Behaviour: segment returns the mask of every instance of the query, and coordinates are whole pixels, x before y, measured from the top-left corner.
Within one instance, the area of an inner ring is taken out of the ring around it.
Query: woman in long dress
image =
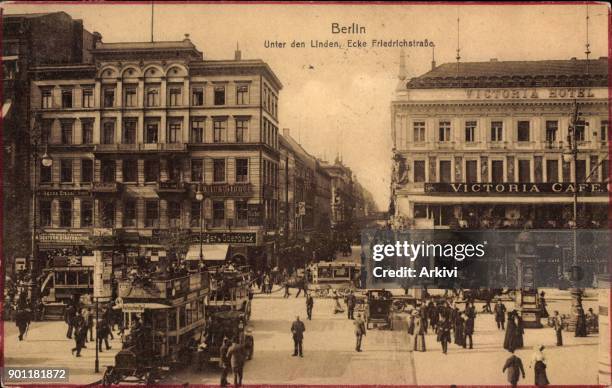
[[[516,333],[517,329],[516,326],[516,322],[514,318],[514,312],[510,311],[507,315],[507,323],[504,341],[503,345],[504,349],[505,349],[511,352],[516,349]]]
[[[534,349],[534,353],[530,364],[530,368],[534,368],[534,386],[544,386],[550,384],[546,372],[546,368],[545,357],[543,353],[544,345],[537,345]]]
[[[516,325],[516,329],[515,342],[514,349],[519,349],[523,348],[524,344],[523,340],[524,328],[522,317],[517,313],[515,313]]]
[[[413,348],[414,351],[418,351],[425,352],[426,350],[424,333],[425,331],[423,322],[422,318],[418,312],[415,314],[414,325]]]

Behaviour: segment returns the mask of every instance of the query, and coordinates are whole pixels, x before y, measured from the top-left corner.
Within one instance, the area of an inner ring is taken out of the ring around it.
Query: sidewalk
[[[70,351],[75,345],[75,341],[66,338],[67,325],[63,322],[57,321],[32,322],[25,341],[18,341],[18,330],[14,322],[4,322],[4,347],[5,367],[61,367],[69,369],[69,384],[91,384],[101,379],[107,365],[114,365],[114,356],[121,347],[120,337],[114,333],[116,337],[110,342],[112,349],[107,352],[103,344],[103,352],[99,354],[100,373],[94,373],[95,355],[94,341],[86,343],[87,349],[82,350],[80,358],[73,356]]]

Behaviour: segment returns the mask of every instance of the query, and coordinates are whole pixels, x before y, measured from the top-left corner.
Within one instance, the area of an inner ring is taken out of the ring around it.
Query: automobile
[[[223,339],[227,337],[231,340],[236,340],[245,347],[247,360],[252,359],[254,352],[254,341],[251,328],[247,325],[247,321],[245,313],[241,311],[231,310],[219,311],[212,314],[206,330],[205,338],[198,350],[198,364],[200,368],[217,362],[221,367],[220,349],[223,343]]]
[[[371,324],[372,327],[383,326],[393,331],[393,312],[392,308],[393,302],[393,298],[391,292],[381,289],[371,289],[366,292],[366,301],[365,314],[366,328],[369,329]]]

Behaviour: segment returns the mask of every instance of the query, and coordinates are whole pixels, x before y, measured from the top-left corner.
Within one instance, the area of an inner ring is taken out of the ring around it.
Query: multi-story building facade
[[[3,231],[3,250],[7,274],[12,271],[17,258],[19,268],[23,268],[26,263],[26,258],[32,254],[30,221],[22,215],[29,213],[32,202],[27,199],[32,197],[28,171],[31,166],[33,156],[37,153],[42,154],[43,149],[36,149],[37,136],[29,137],[30,121],[29,109],[30,105],[30,82],[29,69],[42,63],[86,63],[91,61],[90,50],[93,44],[93,34],[84,29],[82,20],[74,20],[64,12],[10,15],[2,15],[3,42],[2,64],[3,68],[2,111],[2,128],[4,149],[3,178],[3,212],[6,226]]]
[[[34,69],[34,82],[31,89],[32,115],[37,117],[53,163],[52,167],[42,170],[36,184],[39,189],[37,222],[41,229],[41,245],[53,241],[52,247],[86,245],[92,235],[111,236],[129,251],[127,256],[154,256],[164,254],[166,237],[177,233],[187,236],[193,244],[188,249],[187,256],[198,255],[201,235],[205,259],[231,259],[259,266],[270,264],[275,250],[278,211],[278,95],[282,85],[268,65],[260,60],[243,60],[237,50],[235,60],[207,60],[187,37],[183,41],[140,43],[98,43],[92,52],[94,63],[68,66],[40,66]],[[194,195],[199,191],[204,194],[204,201],[198,201]]]
[[[484,229],[497,228],[571,228],[573,224],[573,192],[578,191],[578,227],[589,228],[607,227],[609,169],[608,58],[594,60],[567,60],[459,63],[443,64],[420,76],[408,80],[402,75],[392,103],[392,135],[394,151],[394,166],[392,180],[392,215],[395,228],[415,228],[419,229],[452,228]],[[568,142],[569,127],[575,125],[578,154],[576,164],[572,159]],[[558,264],[560,254],[557,248],[547,247],[543,255],[552,255]],[[579,114],[578,119],[572,122],[576,108]]]
[[[333,164],[321,161],[322,167],[331,176],[331,226],[335,231],[340,231],[351,229],[355,207],[355,198],[353,176],[351,169],[343,164],[338,157]]]

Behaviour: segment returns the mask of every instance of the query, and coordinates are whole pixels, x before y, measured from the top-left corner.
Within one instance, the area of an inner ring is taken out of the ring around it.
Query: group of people
[[[64,318],[67,327],[66,338],[75,340],[75,347],[71,349],[72,354],[77,357],[81,357],[81,350],[87,348],[86,343],[95,341],[93,332],[95,328],[97,341],[98,351],[103,352],[102,345],[104,343],[106,350],[110,350],[109,338],[114,340],[113,329],[116,324],[120,334],[123,334],[123,326],[120,320],[115,319],[115,312],[112,307],[112,304],[106,305],[96,324],[95,319],[95,313],[90,306],[81,308],[78,303],[73,303],[68,305],[65,311]]]
[[[238,340],[231,340],[227,337],[224,337],[222,345],[220,348],[220,356],[222,371],[220,385],[224,387],[228,385],[228,381],[227,378],[230,373],[233,373],[234,385],[237,387],[242,385],[243,371],[246,358],[246,351],[244,345],[240,344]]]

